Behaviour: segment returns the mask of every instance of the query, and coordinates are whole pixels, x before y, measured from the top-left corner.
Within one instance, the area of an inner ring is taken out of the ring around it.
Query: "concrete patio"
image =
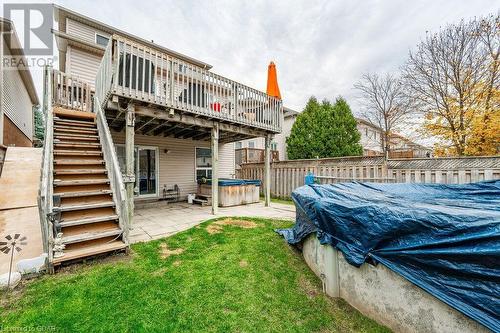
[[[189,204],[185,202],[177,203],[171,203],[159,202],[154,207],[144,208],[139,208],[135,210],[134,218],[129,236],[130,243],[134,243],[148,241],[169,236],[188,229],[197,225],[204,221],[217,217],[227,217],[231,216],[246,217],[257,217],[294,220],[295,216],[295,206],[286,204],[271,203],[271,207],[265,207],[263,202],[253,204],[231,207],[221,207],[217,215],[212,215],[210,206],[201,207],[201,206]]]

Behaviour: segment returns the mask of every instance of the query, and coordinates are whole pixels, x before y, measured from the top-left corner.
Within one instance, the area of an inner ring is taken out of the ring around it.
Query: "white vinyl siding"
[[[67,59],[67,71],[68,73],[91,83],[92,87],[94,87],[96,75],[101,61],[101,56],[96,55],[70,46],[68,46]]]
[[[33,106],[27,90],[18,71],[11,68],[3,70],[2,89],[2,107],[6,116],[32,141],[33,137]],[[2,40],[4,53],[6,56],[10,56],[10,50],[8,49],[4,39],[0,38]]]
[[[195,179],[195,147],[210,147],[210,142],[178,139],[159,136],[147,136],[135,134],[135,145],[140,145],[158,147],[159,155],[159,183],[160,195],[164,185],[171,189],[175,184],[179,185],[181,198],[184,199],[188,193],[195,193],[197,189],[197,185]],[[234,144],[228,144],[219,146],[219,178],[231,178],[234,173]],[[125,132],[112,132],[112,136],[115,144],[125,144]],[[164,153],[166,149],[169,153]]]
[[[66,23],[66,33],[79,38],[90,43],[96,43],[96,33],[109,39],[110,35],[100,30],[94,28],[90,26],[76,21],[71,19],[67,18]]]

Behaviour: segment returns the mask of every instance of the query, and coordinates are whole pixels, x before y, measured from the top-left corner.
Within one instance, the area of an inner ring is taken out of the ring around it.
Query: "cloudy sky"
[[[194,1],[188,0],[166,1],[125,0],[117,1],[55,1],[63,6],[111,25],[213,65],[213,71],[258,89],[265,90],[268,63],[272,60],[276,62],[281,91],[285,106],[301,110],[310,96],[332,99],[339,95],[344,96],[352,106],[355,113],[360,109],[353,86],[363,72],[377,72],[396,71],[405,60],[409,50],[429,31],[434,31],[446,23],[499,11],[500,3],[490,0],[436,1],[388,1],[290,1]]]

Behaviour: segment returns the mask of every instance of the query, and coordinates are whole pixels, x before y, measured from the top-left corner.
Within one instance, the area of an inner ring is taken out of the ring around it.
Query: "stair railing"
[[[119,218],[119,225],[123,232],[123,239],[127,245],[128,243],[129,219],[126,191],[124,185],[116,151],[111,135],[102,107],[101,102],[97,96],[95,96],[94,105],[94,111],[96,114],[96,119],[100,141],[105,162],[110,181],[110,183],[113,193],[113,200],[114,200]]]
[[[45,119],[45,131],[43,149],[40,183],[38,197],[38,203],[43,245],[43,249],[48,255],[48,261],[47,266],[49,271],[52,271],[53,253],[52,248],[54,240],[53,227],[53,138],[53,121],[52,98],[52,87],[53,71],[51,67],[47,66],[44,70],[44,84],[43,111]]]
[[[107,100],[111,91],[112,82],[113,74],[113,64],[112,60],[113,54],[113,42],[115,41],[111,38],[107,46],[98,69],[95,81],[95,94],[98,99],[101,103],[105,103]]]

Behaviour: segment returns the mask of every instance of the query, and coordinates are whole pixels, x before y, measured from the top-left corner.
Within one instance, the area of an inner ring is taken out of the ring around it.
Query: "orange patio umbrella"
[[[277,76],[276,67],[273,61],[269,63],[268,70],[267,91],[266,91],[269,96],[272,96],[277,98],[281,100],[281,96],[277,80]]]

